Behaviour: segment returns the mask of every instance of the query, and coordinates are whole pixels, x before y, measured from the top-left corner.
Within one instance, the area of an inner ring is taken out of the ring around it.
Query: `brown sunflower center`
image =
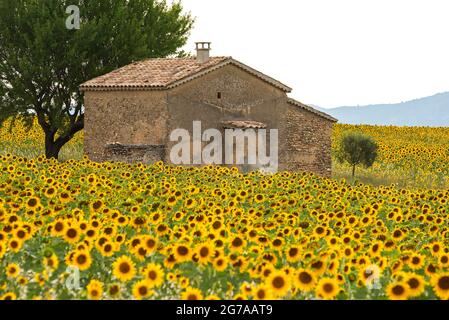
[[[204,247],[200,249],[200,256],[203,257],[203,258],[208,256],[209,254],[209,249],[206,247]]]
[[[75,238],[77,235],[77,231],[75,229],[71,228],[67,231],[67,237],[71,238]]]
[[[327,293],[332,293],[334,289],[334,288],[333,284],[329,283],[325,283],[323,287],[323,291]]]
[[[285,286],[285,282],[284,278],[280,276],[276,276],[272,281],[273,287],[277,289],[280,289],[284,287]]]
[[[157,273],[153,270],[151,270],[148,274],[148,276],[151,280],[155,280],[157,277]]]
[[[138,288],[139,294],[143,296],[147,295],[148,291],[148,290],[146,286],[142,286]]]
[[[177,249],[178,254],[182,256],[184,256],[188,254],[188,248],[184,246],[179,246]]]
[[[301,272],[299,275],[299,279],[301,283],[308,284],[312,282],[312,277],[309,273],[305,272]]]
[[[232,242],[232,246],[237,247],[243,246],[242,245],[243,243],[241,239],[239,238],[235,238]]]
[[[402,295],[405,291],[404,287],[400,285],[395,285],[392,289],[393,294],[397,296],[398,296]]]
[[[412,278],[407,281],[407,282],[410,287],[410,288],[414,289],[418,288],[420,283],[419,282],[416,278]]]
[[[444,290],[449,290],[449,276],[445,276],[441,277],[438,281],[438,284],[439,288],[443,289]]]
[[[86,264],[87,258],[84,254],[80,254],[77,258],[76,260],[78,264],[83,265],[85,262]]]
[[[130,273],[130,265],[126,262],[122,262],[119,266],[119,271],[124,274],[128,273],[129,271]]]

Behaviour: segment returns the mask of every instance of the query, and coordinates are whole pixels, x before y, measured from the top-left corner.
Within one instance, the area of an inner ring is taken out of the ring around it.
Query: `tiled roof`
[[[224,128],[227,129],[234,129],[232,128],[241,129],[263,129],[267,127],[266,124],[260,122],[248,120],[231,120],[229,121],[223,121],[222,123]]]
[[[178,86],[229,64],[234,65],[257,77],[286,92],[291,92],[291,88],[272,78],[235,60],[231,57],[211,57],[206,63],[198,63],[196,58],[163,58],[149,59],[133,63],[106,74],[83,83],[80,87],[80,91],[111,90],[158,90],[169,89]]]
[[[291,98],[289,98],[287,102],[298,107],[302,108],[326,119],[333,122],[337,122],[339,121],[335,118],[325,113],[315,109],[312,107],[304,104],[298,101]]]

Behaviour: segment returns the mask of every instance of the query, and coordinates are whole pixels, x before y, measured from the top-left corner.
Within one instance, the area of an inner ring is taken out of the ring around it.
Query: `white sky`
[[[400,102],[422,97],[449,90],[449,0],[444,0],[182,0],[185,10],[190,11],[196,18],[195,27],[184,50],[194,52],[194,41],[212,41],[212,55],[232,56],[238,60],[280,81],[293,88],[291,96],[305,103],[326,107]]]

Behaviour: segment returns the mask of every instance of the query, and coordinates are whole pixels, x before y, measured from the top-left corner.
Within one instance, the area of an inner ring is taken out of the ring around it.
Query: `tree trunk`
[[[50,123],[47,122],[43,109],[40,107],[35,109],[38,117],[38,122],[45,134],[45,152],[46,158],[51,159],[59,159],[59,153],[63,146],[72,139],[75,134],[80,131],[84,128],[84,114],[79,115],[75,122],[74,118],[70,126],[63,135],[60,135],[56,140],[55,137],[58,129],[53,127]]]
[[[54,134],[51,134],[47,135],[46,133],[45,144],[45,154],[47,159],[52,159],[50,158],[57,159],[58,159],[61,147],[56,144],[54,140]]]
[[[352,177],[353,183],[355,178],[355,173],[356,165],[353,165],[352,170]]]

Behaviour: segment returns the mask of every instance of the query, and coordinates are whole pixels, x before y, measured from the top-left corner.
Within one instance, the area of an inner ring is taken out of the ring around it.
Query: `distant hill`
[[[347,106],[330,109],[316,108],[331,115],[339,120],[339,123],[350,124],[392,125],[403,126],[440,126],[449,127],[449,92],[448,92],[397,104],[386,104],[351,107]]]

